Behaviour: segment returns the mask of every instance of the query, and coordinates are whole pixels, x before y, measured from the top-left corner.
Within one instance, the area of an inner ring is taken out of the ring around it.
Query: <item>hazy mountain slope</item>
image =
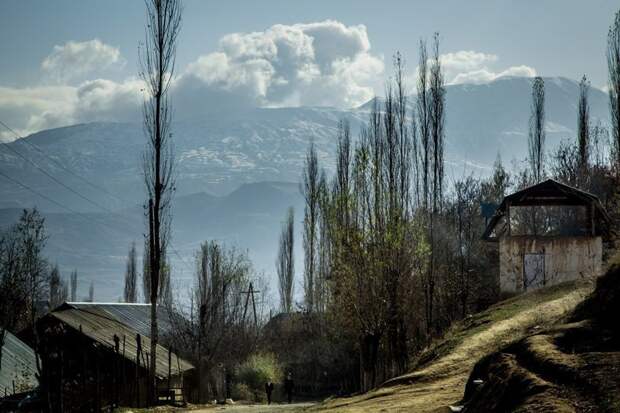
[[[452,162],[460,159],[490,165],[499,151],[505,163],[514,159],[523,159],[527,152],[527,129],[530,113],[531,91],[531,79],[521,78],[501,78],[491,83],[483,85],[461,85],[449,87],[447,91],[447,116],[446,120],[447,132],[447,151]],[[547,148],[555,147],[562,139],[575,139],[577,123],[577,104],[579,92],[578,82],[563,78],[545,78],[546,96],[546,116]],[[597,89],[590,89],[590,112],[594,122],[599,119],[606,121],[609,117],[607,95]]]
[[[293,205],[297,212],[297,222],[301,221],[302,200],[295,183],[265,182],[244,185],[227,196],[218,197],[203,192],[175,198],[172,243],[172,248],[169,254],[178,291],[183,293],[189,285],[195,267],[194,255],[201,242],[212,239],[248,251],[257,270],[273,277],[275,253],[281,222],[288,207]],[[91,280],[95,281],[96,297],[101,300],[116,301],[121,295],[126,256],[130,242],[136,242],[139,256],[142,251],[145,228],[142,207],[134,207],[115,213],[88,213],[80,214],[43,212],[49,239],[45,253],[53,263],[58,264],[65,277],[73,268],[77,268],[80,275],[79,296],[85,296]],[[18,220],[21,209],[0,209],[0,228],[7,227]],[[300,242],[298,242],[296,254],[299,264],[301,259]],[[298,263],[297,270],[302,268]]]

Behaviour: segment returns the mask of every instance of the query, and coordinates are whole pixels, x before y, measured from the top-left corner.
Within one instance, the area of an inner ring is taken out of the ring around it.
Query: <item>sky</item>
[[[171,94],[179,113],[194,116],[209,110],[262,106],[321,106],[354,107],[381,93],[390,74],[393,54],[398,50],[404,55],[411,80],[417,65],[419,40],[440,32],[442,61],[448,83],[485,83],[501,76],[562,76],[578,80],[585,73],[595,87],[604,88],[607,78],[605,52],[607,31],[620,4],[610,0],[575,1],[571,0],[369,1],[291,1],[218,1],[184,0],[183,26],[178,41],[176,71]],[[89,121],[134,121],[138,118],[142,86],[138,76],[138,48],[144,37],[145,10],[142,0],[127,0],[1,0],[0,8],[0,119],[23,135],[48,128]],[[1,131],[0,139],[9,140],[13,138],[7,131]]]

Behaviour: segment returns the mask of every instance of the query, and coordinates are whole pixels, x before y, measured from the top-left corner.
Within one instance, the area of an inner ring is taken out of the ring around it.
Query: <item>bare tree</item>
[[[608,35],[607,45],[608,81],[609,89],[610,107],[612,138],[615,148],[620,148],[620,10],[615,15],[614,20],[609,30]],[[616,159],[613,160],[617,165],[620,164],[620,151],[616,151]]]
[[[589,162],[589,157],[590,141],[589,136],[590,132],[589,117],[589,107],[588,98],[590,83],[584,74],[579,84],[578,118],[578,137],[579,159],[580,173],[584,179],[585,177]]]
[[[440,42],[439,33],[435,33],[433,47],[433,57],[430,69],[430,109],[429,113],[430,117],[430,133],[432,141],[433,164],[432,207],[435,212],[440,210],[443,200],[444,168],[444,147],[445,99],[445,90],[444,79],[442,71],[439,50],[439,46]]]
[[[124,301],[127,303],[133,303],[137,302],[137,255],[136,250],[135,243],[132,243],[129,250],[127,259],[125,276],[124,295]]]
[[[88,296],[87,301],[92,303],[93,302],[94,302],[95,293],[93,292],[95,291],[94,286],[94,281],[91,281],[88,292]]]
[[[292,312],[294,284],[294,208],[290,207],[287,212],[286,219],[283,224],[279,242],[279,249],[276,263],[279,285],[281,311],[287,313]]]
[[[22,269],[21,241],[16,229],[16,224],[4,231],[0,232],[0,334],[4,328],[10,331],[16,331],[28,325],[30,321],[30,315],[29,285],[27,276]],[[18,312],[17,309],[23,309]]]
[[[42,254],[47,238],[44,223],[44,219],[36,209],[24,209],[17,223],[4,231],[0,231],[0,353],[4,344],[5,330],[16,331],[28,328],[31,334],[35,354],[40,354],[40,340],[35,323],[42,308],[41,304],[49,297],[49,278],[50,274],[48,264]],[[39,376],[41,375],[41,365],[40,358],[36,356],[36,365]],[[41,389],[45,389],[45,380],[41,380]]]
[[[473,263],[477,255],[482,254],[479,244],[481,244],[479,229],[483,226],[482,219],[477,208],[480,204],[480,183],[471,176],[469,176],[461,180],[456,181],[454,186],[455,194],[455,198],[453,207],[454,211],[457,247],[458,276],[456,278],[457,294],[457,298],[460,305],[460,317],[465,318],[474,286],[472,281]]]
[[[351,173],[350,169],[351,159],[351,135],[350,124],[347,119],[339,121],[338,127],[338,146],[337,153],[336,176],[334,184],[334,191],[338,208],[338,218],[348,223],[348,219],[345,215],[350,189],[350,179]]]
[[[590,132],[590,142],[591,146],[590,153],[590,161],[592,165],[598,168],[602,168],[611,161],[614,162],[615,154],[619,152],[615,144],[610,144],[608,130],[599,119]]]
[[[159,290],[157,294],[157,300],[158,304],[169,304],[172,298],[171,281],[170,275],[171,273],[171,266],[165,254],[161,255],[160,273]],[[143,258],[143,269],[141,277],[142,283],[142,295],[145,303],[151,303],[151,281],[149,275],[151,262],[149,250],[149,238],[145,237],[145,247]],[[136,297],[138,296],[137,287],[136,285]],[[136,278],[139,276],[136,273]]]
[[[303,240],[304,254],[304,299],[307,311],[312,312],[315,310],[315,283],[317,264],[317,259],[318,225],[320,196],[319,185],[319,169],[316,149],[312,141],[306,155],[302,179],[301,192],[305,199]]]
[[[54,265],[51,271],[49,279],[49,304],[50,310],[55,308],[60,305],[67,300],[67,287],[65,282],[61,278],[59,269],[58,265]]]
[[[151,303],[151,291],[150,268],[150,237],[145,235],[145,240],[143,252],[142,281],[142,289],[143,301],[146,303]]]
[[[330,199],[326,174],[322,169],[319,180],[319,219],[317,231],[318,240],[317,247],[317,267],[315,283],[315,308],[317,312],[324,314],[327,308],[328,292],[327,284],[330,277],[331,265],[331,255],[329,225],[329,221],[331,217],[331,210],[329,206]]]
[[[430,122],[430,117],[429,113],[430,107],[430,101],[428,89],[429,84],[428,77],[428,58],[426,41],[420,39],[419,50],[419,61],[418,70],[416,111],[417,121],[418,136],[420,143],[420,150],[417,155],[416,161],[420,166],[417,170],[421,170],[422,178],[422,194],[421,198],[422,206],[425,210],[429,209],[430,202],[429,177],[429,164],[431,157]]]
[[[430,260],[423,279],[425,302],[425,317],[427,325],[427,334],[432,335],[433,325],[436,279],[436,266],[439,256],[435,253],[438,249],[436,243],[436,221],[441,212],[443,202],[444,176],[444,152],[445,94],[445,87],[439,52],[440,39],[439,34],[435,32],[433,46],[433,56],[427,69],[426,59],[426,45],[422,41],[420,48],[420,59],[425,58],[424,64],[421,59],[418,71],[418,125],[421,154],[420,166],[417,170],[422,170],[422,196],[423,210],[428,231],[427,235],[430,245]],[[428,89],[421,95],[423,87]]]
[[[50,307],[52,308],[56,305],[57,301],[57,297],[59,292],[60,286],[60,273],[57,264],[52,267],[50,274],[49,281],[49,299]]]
[[[255,334],[247,334],[245,319],[244,294],[251,280],[252,271],[251,264],[246,254],[233,249],[227,249],[212,240],[202,244],[197,254],[197,262],[196,283],[193,291],[189,325],[179,336],[187,341],[186,345],[194,349],[192,356],[196,359],[199,372],[199,398],[204,399],[206,385],[211,384],[211,393],[216,397],[222,397],[214,383],[216,361],[224,364],[228,369],[243,359],[254,346]]]
[[[586,184],[585,180],[587,180],[586,171],[581,164],[581,159],[580,147],[572,141],[566,140],[562,140],[555,150],[550,155],[550,169],[554,179],[571,186],[579,187]]]
[[[508,172],[503,166],[500,154],[498,152],[493,168],[493,172],[489,180],[481,182],[481,193],[484,195],[483,202],[499,205],[505,196],[507,191],[511,184],[511,178]]]
[[[39,303],[44,299],[48,285],[47,261],[42,257],[42,252],[47,240],[45,228],[45,221],[36,208],[31,210],[24,210],[17,224],[15,229],[19,238],[23,265],[22,269],[26,277],[28,288],[30,315],[30,324],[32,329],[34,340],[34,347],[35,353],[39,348],[39,339],[35,323],[38,313]],[[37,371],[41,372],[40,360],[37,356]]]
[[[59,294],[59,303],[61,304],[69,300],[69,287],[65,279],[61,279]]]
[[[360,352],[360,381],[362,389],[367,390],[380,381],[406,370],[408,364],[410,336],[407,321],[413,298],[415,264],[426,261],[425,248],[419,245],[420,237],[413,220],[412,183],[413,133],[410,129],[406,115],[407,108],[406,87],[404,83],[404,64],[401,56],[396,54],[394,60],[395,79],[386,85],[385,101],[380,109],[377,98],[373,101],[368,122],[362,129],[351,160],[348,137],[339,131],[337,173],[331,198],[331,210],[322,206],[321,210],[333,214],[326,226],[320,225],[320,240],[327,234],[330,260],[329,304],[342,329],[346,329],[360,341],[356,345]],[[427,166],[433,164],[432,140],[429,125]],[[432,188],[433,180],[428,179],[427,185]],[[425,88],[430,101],[430,92]],[[430,102],[426,107],[430,113]]]
[[[77,289],[78,275],[77,270],[73,270],[73,271],[70,276],[70,297],[71,301],[75,302],[77,299]]]
[[[149,239],[149,254],[150,262],[149,269],[151,313],[151,336],[150,363],[151,369],[149,391],[150,401],[156,401],[156,386],[155,375],[158,332],[156,304],[160,287],[161,267],[169,239],[171,215],[170,210],[172,194],[174,190],[173,163],[170,103],[168,97],[169,88],[174,74],[177,38],[181,27],[182,9],[180,0],[145,0],[147,13],[146,36],[145,47],[140,54],[141,68],[140,76],[145,84],[147,96],[143,107],[144,127],[147,137],[147,149],[144,160],[145,183],[149,197],[148,203]]]
[[[531,112],[529,124],[529,133],[528,146],[529,160],[533,175],[534,183],[538,183],[542,181],[544,174],[544,164],[545,132],[545,91],[544,82],[541,77],[535,77],[532,88],[532,95]]]
[[[172,271],[170,262],[167,258],[166,254],[163,254],[161,259],[159,288],[158,299],[159,304],[169,305],[172,300],[171,271]]]

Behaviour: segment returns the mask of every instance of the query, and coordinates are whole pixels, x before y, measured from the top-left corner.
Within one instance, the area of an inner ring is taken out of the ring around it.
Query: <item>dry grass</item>
[[[448,406],[455,403],[462,398],[465,385],[470,372],[476,362],[482,357],[537,330],[550,326],[575,308],[593,289],[592,281],[579,281],[559,285],[515,297],[497,304],[487,310],[457,324],[440,340],[420,357],[416,368],[410,373],[387,382],[381,388],[363,395],[328,400],[312,409],[342,412],[394,411],[421,412],[442,412],[449,411]]]

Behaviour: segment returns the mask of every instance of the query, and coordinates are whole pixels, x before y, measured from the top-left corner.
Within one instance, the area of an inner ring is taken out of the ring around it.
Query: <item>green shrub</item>
[[[232,398],[235,400],[252,401],[256,401],[256,393],[250,389],[248,385],[244,383],[237,383],[233,386],[232,393]]]
[[[275,356],[270,353],[259,353],[251,356],[240,366],[237,377],[240,384],[245,384],[250,392],[254,394],[256,399],[265,399],[264,389],[265,383],[270,380],[274,383],[280,383],[283,376],[282,369]]]

